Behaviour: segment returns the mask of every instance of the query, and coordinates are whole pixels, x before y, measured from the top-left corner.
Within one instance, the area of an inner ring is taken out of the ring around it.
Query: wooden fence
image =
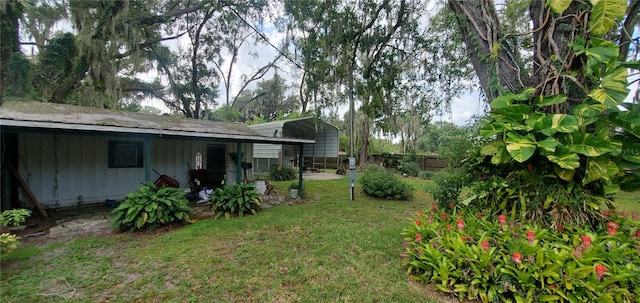
[[[416,161],[421,171],[437,171],[447,167],[447,161],[436,156],[432,156],[418,155],[416,157]],[[372,155],[368,158],[370,163],[382,163],[382,165],[386,167],[393,168],[397,166],[400,160],[404,158],[405,155],[399,154],[385,154],[381,155],[377,154],[378,155]]]

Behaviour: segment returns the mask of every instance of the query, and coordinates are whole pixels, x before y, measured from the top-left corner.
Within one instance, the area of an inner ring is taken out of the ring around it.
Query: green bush
[[[212,209],[216,218],[224,214],[228,218],[232,215],[237,215],[242,216],[249,213],[254,214],[261,209],[260,203],[262,202],[262,197],[258,192],[253,183],[249,183],[247,184],[236,184],[216,189],[209,197],[209,199],[212,203]]]
[[[0,215],[0,224],[7,226],[18,226],[26,221],[26,220],[31,214],[31,210],[25,209],[20,208],[16,209],[7,210],[3,211]]]
[[[422,171],[418,174],[418,178],[425,180],[431,180],[433,177],[435,173],[430,171]]]
[[[427,190],[440,207],[445,209],[450,208],[458,204],[459,197],[463,187],[467,184],[468,179],[465,173],[461,170],[456,170],[446,169],[438,172],[433,175],[433,184],[427,184]]]
[[[293,168],[289,167],[283,167],[279,168],[276,166],[271,167],[269,174],[272,181],[285,181],[292,180],[296,179],[296,172]]]
[[[188,214],[191,210],[183,190],[177,188],[167,187],[163,187],[159,189],[151,182],[146,182],[139,187],[138,191],[128,194],[127,199],[110,213],[114,216],[112,220],[112,226],[120,231],[131,230],[129,231],[145,229],[151,230],[163,225],[182,221],[191,222]]]
[[[415,177],[418,176],[419,170],[420,172],[419,166],[416,161],[415,157],[407,156],[405,156],[399,163],[397,167],[397,169],[400,173],[405,174],[409,176]]]
[[[407,200],[412,198],[413,194],[413,187],[393,174],[382,168],[375,166],[370,166],[361,176],[362,188],[366,194],[374,197],[391,199],[396,200]]]
[[[12,252],[17,248],[20,243],[18,240],[17,236],[9,233],[3,233],[1,234],[0,235],[0,253],[5,254],[7,254]]]
[[[461,299],[478,300],[485,302],[542,302],[547,301],[570,302],[638,302],[640,298],[640,223],[621,218],[598,225],[596,229],[567,227],[562,230],[546,228],[535,224],[517,224],[503,216],[469,215],[451,215],[434,210],[425,214],[421,211],[412,219],[409,226],[403,230],[403,235],[408,243],[406,265],[409,273],[417,280],[434,284],[440,291],[456,295]]]

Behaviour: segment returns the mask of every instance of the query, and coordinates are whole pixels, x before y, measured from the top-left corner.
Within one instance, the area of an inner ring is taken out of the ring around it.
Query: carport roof
[[[74,131],[119,133],[214,139],[259,143],[290,144],[315,143],[315,141],[306,139],[278,137],[267,137],[262,135],[243,124],[237,123],[190,119],[171,116],[163,116],[106,109],[33,101],[35,102],[5,102],[0,108],[0,126],[33,129],[44,129]]]
[[[263,129],[268,128],[272,129],[274,128],[282,130],[286,127],[297,135],[302,136],[318,132],[318,128],[323,128],[330,129],[336,132],[338,132],[336,127],[330,124],[323,121],[319,121],[316,117],[303,117],[293,119],[268,122],[257,124],[249,125],[249,127],[255,130],[259,131]]]

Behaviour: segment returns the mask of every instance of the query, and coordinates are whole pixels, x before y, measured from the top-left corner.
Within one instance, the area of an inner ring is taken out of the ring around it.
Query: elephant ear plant
[[[126,200],[121,203],[117,208],[112,211],[112,226],[117,229],[123,231],[127,230],[131,231],[145,229],[151,230],[163,225],[169,224],[175,222],[191,222],[188,214],[191,210],[187,200],[183,191],[177,188],[165,187],[157,188],[152,182],[146,182],[139,187],[138,191],[129,194]]]
[[[245,216],[243,215],[249,213],[254,214],[261,209],[260,203],[262,202],[263,198],[258,192],[253,183],[247,184],[236,184],[216,189],[209,197],[209,199],[212,203],[212,209],[216,218],[224,214],[224,216],[228,218],[232,215]]]

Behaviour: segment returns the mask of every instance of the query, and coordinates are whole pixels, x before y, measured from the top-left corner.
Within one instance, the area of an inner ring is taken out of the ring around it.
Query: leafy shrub
[[[289,184],[288,188],[289,190],[294,189],[299,189],[299,183],[297,182],[293,182]]]
[[[278,168],[277,166],[273,166],[270,170],[269,174],[272,181],[285,181],[292,180],[296,179],[296,172],[293,168],[289,167],[284,167]]]
[[[427,184],[427,190],[432,196],[439,206],[443,208],[454,208],[451,206],[457,205],[459,197],[463,187],[465,186],[468,180],[467,176],[463,171],[446,169],[433,174],[433,184]]]
[[[114,216],[112,220],[112,226],[117,229],[122,231],[126,230],[147,229],[151,230],[163,225],[180,221],[191,222],[188,214],[191,210],[183,190],[177,188],[167,187],[163,187],[159,189],[151,182],[146,182],[139,187],[138,191],[129,194],[126,200],[120,203],[121,204],[110,213]]]
[[[224,214],[228,219],[232,214],[242,216],[249,213],[254,214],[261,209],[262,196],[258,192],[253,183],[247,184],[236,184],[216,189],[209,197],[209,199],[212,203],[212,209],[216,218]]]
[[[336,174],[341,175],[346,175],[346,173],[347,169],[341,166],[336,169]]]
[[[407,200],[412,198],[413,194],[413,188],[407,183],[386,170],[377,166],[369,166],[365,172],[361,176],[361,180],[363,189],[366,194],[374,197],[391,199],[396,200]]]
[[[418,174],[418,178],[425,180],[431,180],[433,177],[435,173],[430,171],[422,171]]]
[[[425,282],[434,283],[436,288],[444,292],[457,295],[460,299],[479,300],[483,302],[540,302],[547,301],[570,302],[637,302],[640,298],[640,223],[621,218],[598,225],[596,229],[565,227],[562,231],[533,224],[520,224],[508,221],[506,216],[484,216],[479,213],[475,215],[450,215],[436,211],[424,213],[420,210],[402,234],[408,242],[406,266],[415,279]]]
[[[31,214],[31,210],[25,209],[20,208],[16,209],[7,210],[3,211],[0,215],[0,223],[5,226],[18,226],[26,221],[26,220]]]
[[[400,161],[397,167],[398,171],[403,174],[414,177],[418,176],[419,170],[420,172],[419,166],[416,161],[415,157],[407,156]]]
[[[13,251],[18,248],[19,242],[17,236],[9,233],[4,233],[0,234],[0,253],[5,254],[11,253]]]

